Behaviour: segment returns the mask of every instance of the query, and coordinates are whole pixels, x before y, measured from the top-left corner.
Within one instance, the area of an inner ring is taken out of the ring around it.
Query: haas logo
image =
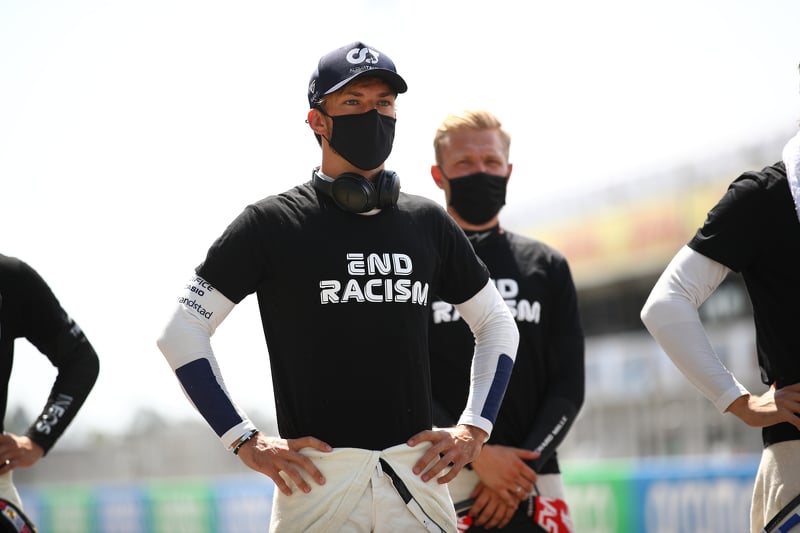
[[[574,529],[569,516],[567,504],[564,500],[537,496],[536,498],[536,508],[534,518],[534,522],[540,526],[545,531],[549,533],[574,533]]]
[[[373,64],[377,64],[379,59],[379,54],[377,51],[367,48],[355,48],[346,53],[346,60],[353,65],[357,65],[362,63]]]

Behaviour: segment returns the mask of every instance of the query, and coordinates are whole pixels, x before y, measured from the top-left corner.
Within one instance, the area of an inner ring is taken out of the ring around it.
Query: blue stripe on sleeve
[[[198,410],[219,437],[223,435],[226,431],[242,421],[232,402],[221,387],[214,374],[209,361],[205,357],[190,362],[176,369],[176,375],[188,395]]]
[[[505,354],[500,354],[492,383],[484,406],[481,412],[481,416],[489,420],[494,424],[496,420],[510,377],[513,366],[513,359]]]

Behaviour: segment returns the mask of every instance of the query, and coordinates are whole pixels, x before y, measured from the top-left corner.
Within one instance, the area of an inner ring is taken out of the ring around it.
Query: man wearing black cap
[[[276,484],[270,531],[456,531],[456,519],[446,485],[477,454],[491,432],[513,365],[519,335],[512,316],[462,231],[434,201],[400,192],[398,175],[383,168],[394,139],[395,98],[408,89],[391,60],[375,48],[356,42],[323,55],[310,81],[308,123],[322,148],[322,161],[306,183],[248,206],[215,241],[178,298],[178,306],[157,342],[187,395],[224,444],[253,469],[269,476]],[[211,335],[237,302],[256,292],[270,359],[280,437],[259,432],[225,389],[210,342]],[[469,399],[455,427],[432,430],[427,323],[433,293],[455,304],[476,336]]]

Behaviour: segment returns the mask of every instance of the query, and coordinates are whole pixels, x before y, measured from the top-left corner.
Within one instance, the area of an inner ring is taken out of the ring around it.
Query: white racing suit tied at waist
[[[282,476],[294,493],[288,496],[276,489],[274,493],[270,531],[302,531],[310,533],[333,533],[339,531],[366,491],[376,469],[380,468],[392,478],[392,482],[410,511],[428,531],[439,533],[456,531],[456,517],[446,484],[440,484],[434,479],[426,483],[411,471],[413,466],[431,445],[426,443],[412,447],[402,444],[379,451],[351,448],[337,448],[328,453],[309,448],[299,451],[316,465],[325,477],[326,483],[321,486],[310,480],[311,492],[306,494],[299,490],[294,482],[281,471]]]

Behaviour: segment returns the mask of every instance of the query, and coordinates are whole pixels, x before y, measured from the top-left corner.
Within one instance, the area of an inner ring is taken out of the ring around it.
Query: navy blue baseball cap
[[[376,49],[358,41],[336,49],[323,56],[319,61],[318,66],[311,77],[308,88],[308,99],[311,107],[315,107],[323,97],[340,89],[353,80],[363,75],[379,77],[385,80],[398,94],[406,92],[407,88],[406,82],[396,71],[396,67],[390,58]]]

